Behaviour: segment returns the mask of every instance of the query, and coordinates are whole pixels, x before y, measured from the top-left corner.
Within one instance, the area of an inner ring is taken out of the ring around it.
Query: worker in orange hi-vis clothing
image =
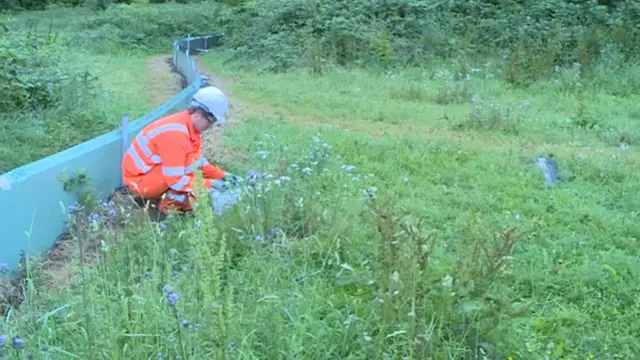
[[[123,182],[134,194],[146,200],[159,201],[158,207],[163,218],[172,207],[182,213],[192,211],[191,200],[195,198],[193,187],[194,173],[197,169],[202,169],[205,182],[204,186],[210,189],[216,181],[223,186],[228,182],[238,183],[240,179],[236,176],[209,163],[201,153],[201,134],[215,124],[222,126],[226,121],[226,115],[228,108],[228,97],[220,90],[212,85],[200,89],[196,92],[190,105],[185,111],[173,114],[157,120],[143,128],[133,141],[125,155],[122,164]]]

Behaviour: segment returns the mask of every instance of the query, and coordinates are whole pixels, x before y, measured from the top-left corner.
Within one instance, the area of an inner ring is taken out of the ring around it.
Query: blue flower
[[[3,346],[5,344],[6,340],[6,335],[0,335],[0,346]]]
[[[179,299],[179,295],[176,293],[170,293],[167,297],[168,300],[171,306],[175,306],[178,299]]]
[[[5,272],[9,271],[9,267],[7,263],[0,263],[0,274],[1,272]]]
[[[162,291],[167,294],[169,294],[172,290],[172,289],[171,285],[167,284],[163,287],[163,290]]]
[[[14,338],[13,341],[13,346],[16,350],[20,350],[24,348],[24,340],[23,340],[19,338]]]

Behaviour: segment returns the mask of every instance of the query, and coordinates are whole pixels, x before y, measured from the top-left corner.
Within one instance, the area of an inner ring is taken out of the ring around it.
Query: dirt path
[[[150,95],[152,104],[154,108],[163,104],[181,90],[181,79],[180,75],[172,71],[171,60],[172,62],[172,54],[164,55],[154,56],[146,60],[145,67],[150,78]]]

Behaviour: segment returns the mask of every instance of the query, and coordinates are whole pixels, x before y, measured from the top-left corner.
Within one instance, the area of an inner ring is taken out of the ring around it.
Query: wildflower
[[[262,158],[263,160],[266,159],[269,153],[270,152],[265,151],[261,151],[263,150],[257,152],[256,151],[255,156]]]
[[[9,267],[7,263],[0,263],[0,273],[9,271]]]
[[[159,227],[160,231],[162,231],[166,230],[167,226],[166,224],[162,223],[158,225],[160,226]]]
[[[167,297],[168,300],[171,306],[175,306],[177,301],[178,301],[179,297],[180,296],[176,293],[170,293]]]
[[[181,324],[183,327],[187,327],[189,326],[189,322],[186,320],[182,320]]]
[[[282,230],[278,228],[271,228],[269,231],[269,237],[277,237],[281,232],[282,234]]]
[[[257,180],[259,177],[260,179],[260,174],[252,170],[251,172],[250,170],[246,178],[247,183],[248,182],[251,182]]]
[[[162,290],[164,293],[169,294],[172,290],[172,289],[171,285],[168,284],[164,285],[164,286]]]
[[[5,344],[6,340],[6,336],[4,335],[0,335],[0,346],[3,346]]]
[[[254,239],[254,240],[258,241],[262,241],[264,239],[262,235],[260,234],[259,234],[255,236]]]
[[[76,204],[69,205],[67,209],[68,213],[68,214],[72,215],[82,210],[83,208],[80,204],[74,203]]]
[[[113,209],[109,209],[108,211],[108,215],[111,217],[115,216],[117,214],[116,210],[112,208]]]
[[[24,340],[23,340],[19,338],[14,338],[13,341],[13,347],[17,350],[22,350],[24,347]]]

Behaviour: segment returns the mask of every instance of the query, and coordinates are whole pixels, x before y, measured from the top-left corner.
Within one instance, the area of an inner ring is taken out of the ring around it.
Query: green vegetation
[[[0,27],[0,136],[0,173],[37,160],[114,129],[120,122],[121,115],[127,113],[134,119],[152,110],[148,88],[149,80],[143,63],[150,54],[170,52],[172,42],[190,32],[198,33],[209,27],[215,14],[207,13],[194,14],[183,7],[167,5],[161,8],[131,7],[114,7],[98,14],[82,9],[59,9],[7,16],[0,21],[4,28]]]
[[[200,57],[201,65],[225,78],[224,87],[243,116],[224,133],[226,150],[248,155],[244,163],[227,163],[217,150],[208,154],[211,161],[241,175],[253,170],[264,176],[247,178],[241,203],[219,219],[205,206],[199,206],[193,217],[171,218],[164,224],[150,223],[118,202],[87,209],[70,220],[74,258],[68,280],[58,282],[46,263],[30,260],[21,304],[7,313],[0,334],[6,334],[5,356],[18,358],[30,351],[45,359],[87,358],[132,359],[162,358],[447,359],[630,359],[640,352],[640,324],[637,199],[640,189],[637,161],[640,67],[633,62],[638,58],[638,4],[623,1],[601,6],[590,2],[550,0],[533,5],[515,2],[438,2],[428,7],[417,1],[369,2],[336,2],[256,0],[213,4],[119,5],[94,14],[84,9],[49,10],[80,17],[76,22],[54,21],[66,40],[93,44],[75,59],[100,77],[100,86],[85,88],[97,96],[111,89],[100,113],[106,116],[124,107],[137,109],[145,75],[133,70],[122,76],[103,76],[128,61],[124,69],[141,68],[142,56],[170,49],[171,41],[185,34],[228,33],[226,49]],[[35,86],[28,96],[3,97],[2,107],[20,107],[24,114],[48,113],[65,105],[58,96]],[[532,158],[552,156],[560,168],[560,184],[548,187]],[[24,29],[28,17],[46,17],[46,12],[19,14],[7,23]],[[24,350],[14,350],[9,343],[13,335],[25,339]],[[16,76],[2,94],[16,93],[22,79]],[[58,81],[55,70],[41,76]],[[208,194],[198,194],[202,204],[208,204]],[[94,264],[86,268],[78,258]],[[138,21],[147,14],[152,21]]]

